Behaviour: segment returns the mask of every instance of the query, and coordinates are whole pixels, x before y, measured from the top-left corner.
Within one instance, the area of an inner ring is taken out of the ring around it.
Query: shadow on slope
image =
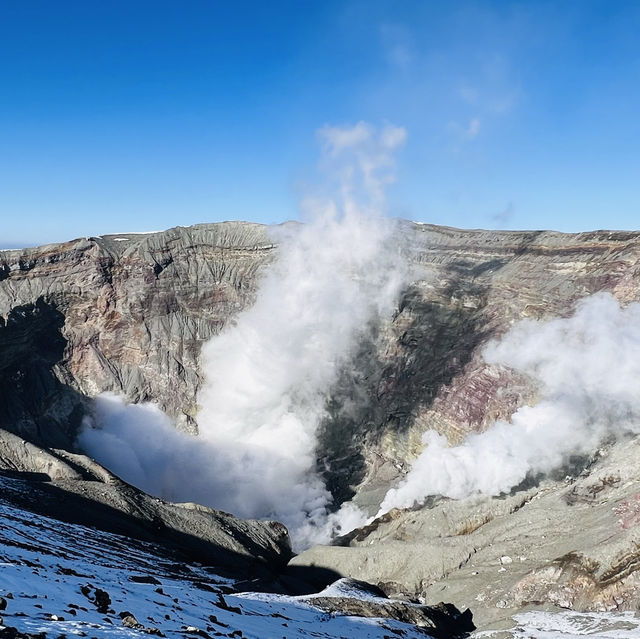
[[[39,297],[37,302],[13,308],[6,319],[0,317],[0,427],[16,434],[39,446],[50,446],[72,449],[73,440],[82,418],[86,398],[61,380],[62,370],[56,371],[56,367],[63,359],[67,342],[61,332],[66,317],[52,304]]]
[[[291,554],[263,546],[237,528],[225,531],[223,521],[220,528],[248,551],[246,555],[197,535],[202,526],[202,518],[193,516],[193,535],[171,527],[144,502],[148,497],[133,487],[123,482],[118,483],[116,497],[140,509],[135,516],[101,501],[106,498],[104,493],[115,487],[97,481],[77,483],[73,490],[42,479],[48,477],[41,473],[15,472],[0,471],[0,476],[10,477],[19,481],[4,484],[2,499],[17,507],[67,523],[76,524],[127,537],[145,544],[153,543],[167,560],[166,570],[173,565],[178,572],[183,571],[183,564],[195,561],[215,569],[217,575],[235,580],[234,591],[249,590],[299,595],[314,593],[343,576],[330,569],[311,567],[287,569],[287,563]],[[190,513],[185,507],[183,515],[188,518]]]
[[[349,500],[355,495],[355,486],[363,480],[366,472],[366,461],[362,451],[375,449],[385,435],[391,433],[396,438],[407,434],[417,414],[431,406],[442,387],[449,385],[455,376],[460,373],[472,358],[475,350],[488,337],[483,325],[482,310],[486,304],[488,284],[475,280],[502,266],[502,262],[495,260],[485,264],[454,264],[447,270],[455,276],[437,299],[428,299],[417,284],[408,287],[403,294],[398,311],[390,327],[391,338],[384,353],[380,353],[379,343],[390,338],[378,335],[382,328],[374,326],[369,327],[354,356],[343,370],[327,404],[327,416],[320,428],[318,465],[336,504]]]

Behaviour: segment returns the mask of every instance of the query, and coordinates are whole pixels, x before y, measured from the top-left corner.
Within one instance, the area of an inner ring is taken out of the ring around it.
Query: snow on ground
[[[359,590],[355,591],[349,584],[349,581],[342,579],[328,586],[318,593],[314,595],[309,595],[306,599],[311,599],[315,597],[319,597],[323,598],[328,597],[356,597],[362,600],[375,601],[379,599],[375,595]]]
[[[0,612],[5,626],[12,626],[23,632],[45,632],[47,636],[129,638],[150,634],[183,639],[188,636],[235,637],[259,639],[343,637],[357,639],[380,639],[392,637],[426,637],[424,633],[412,626],[394,621],[332,615],[313,607],[308,599],[261,593],[231,594],[232,582],[216,575],[212,568],[196,564],[184,564],[161,547],[120,536],[40,516],[12,506],[6,498],[13,491],[28,490],[28,483],[0,476],[0,596],[7,601],[6,609]],[[123,622],[130,624],[140,623],[137,628],[123,626]]]
[[[531,611],[513,616],[517,626],[508,632],[502,631],[481,631],[473,634],[473,639],[501,639],[508,637],[515,639],[581,639],[585,637],[592,639],[640,639],[640,619],[634,612],[607,612],[583,613],[568,611],[556,612]]]

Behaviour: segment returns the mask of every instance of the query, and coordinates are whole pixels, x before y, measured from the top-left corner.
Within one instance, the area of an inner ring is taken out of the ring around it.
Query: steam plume
[[[298,544],[328,538],[328,529],[356,512],[347,506],[339,515],[328,516],[330,497],[315,470],[316,432],[323,417],[328,393],[366,325],[392,312],[405,276],[394,240],[394,225],[384,217],[384,188],[393,179],[394,153],[405,141],[405,130],[389,125],[378,130],[362,122],[353,127],[325,127],[318,133],[323,146],[323,162],[337,182],[337,195],[332,199],[308,199],[303,205],[308,224],[282,227],[274,233],[280,249],[278,261],[265,272],[255,304],[202,349],[202,363],[207,382],[199,395],[198,438],[175,431],[167,417],[151,405],[127,406],[111,395],[96,399],[96,423],[88,424],[79,437],[81,445],[99,461],[150,493],[177,500],[196,501],[248,517],[275,517],[288,524]]]
[[[445,438],[428,431],[423,438],[426,447],[401,485],[388,492],[380,508],[380,514],[394,507],[407,507],[436,494],[461,499],[475,493],[497,495],[518,485],[528,474],[547,473],[562,466],[570,456],[592,453],[608,437],[640,432],[640,303],[634,303],[622,309],[612,295],[602,292],[580,302],[573,317],[544,322],[528,320],[520,321],[499,341],[490,342],[484,352],[485,361],[496,366],[506,366],[531,376],[538,386],[539,400],[534,406],[525,406],[516,411],[509,422],[500,420],[485,432],[471,435],[459,446],[449,448]]]

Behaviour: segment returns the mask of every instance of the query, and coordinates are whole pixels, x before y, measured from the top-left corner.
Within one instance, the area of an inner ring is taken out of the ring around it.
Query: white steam
[[[280,257],[263,275],[255,303],[202,349],[202,366],[207,381],[199,394],[198,437],[177,431],[167,416],[152,404],[128,405],[112,394],[96,398],[95,419],[87,421],[78,441],[86,451],[117,474],[150,493],[176,501],[195,501],[245,517],[276,518],[288,524],[296,547],[329,540],[335,530],[347,531],[366,522],[366,515],[350,503],[331,515],[331,497],[315,467],[319,428],[324,418],[328,396],[370,325],[391,314],[408,275],[399,254],[395,227],[384,215],[384,188],[393,180],[394,152],[405,142],[405,130],[391,125],[378,130],[362,122],[351,128],[325,127],[320,132],[324,166],[338,182],[334,199],[310,199],[303,203],[307,224],[286,225],[274,231]],[[387,493],[378,515],[394,507],[408,507],[434,494],[460,499],[477,493],[497,495],[518,485],[528,476],[560,469],[571,456],[590,454],[607,438],[640,432],[640,303],[622,309],[610,294],[598,294],[580,302],[573,317],[542,322],[528,320],[517,323],[501,340],[488,343],[483,355],[490,365],[509,367],[531,377],[537,388],[537,404],[518,409],[508,421],[500,420],[483,433],[471,434],[460,446],[448,447],[446,438],[430,431],[424,434],[425,449],[401,484]]]
[[[127,480],[153,494],[176,500],[196,501],[246,517],[275,517],[288,524],[297,543],[328,539],[332,526],[349,523],[358,512],[347,506],[337,515],[328,516],[331,499],[315,469],[317,430],[323,418],[328,393],[368,325],[392,313],[406,276],[398,251],[394,225],[384,217],[384,187],[393,179],[394,153],[405,141],[405,130],[389,125],[378,131],[363,122],[351,128],[325,127],[320,132],[324,162],[338,180],[338,195],[332,199],[307,201],[304,205],[308,224],[281,227],[276,236],[280,257],[264,274],[255,304],[202,349],[202,364],[207,382],[199,395],[198,438],[177,431],[158,409],[150,405],[126,405],[111,395],[96,399],[97,424],[87,424],[80,436],[80,444],[91,455]]]
[[[394,507],[408,507],[432,494],[461,499],[477,493],[497,495],[518,485],[530,474],[545,473],[561,468],[570,456],[593,453],[605,439],[630,433],[640,434],[640,303],[633,303],[622,310],[612,295],[601,292],[580,302],[573,317],[544,322],[528,320],[520,321],[499,341],[491,342],[484,351],[485,360],[492,365],[509,367],[531,376],[538,385],[539,401],[533,406],[525,406],[516,411],[509,422],[500,420],[485,432],[470,435],[461,445],[449,448],[445,438],[433,432],[426,432],[423,438],[426,447],[402,483],[388,492],[380,508],[379,515]]]

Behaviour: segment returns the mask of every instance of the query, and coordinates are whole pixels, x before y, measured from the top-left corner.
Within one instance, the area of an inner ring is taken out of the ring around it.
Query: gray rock
[[[132,613],[126,611],[118,614],[121,618],[123,626],[130,628],[138,629],[143,627]]]
[[[69,448],[85,407],[83,399],[107,390],[122,393],[132,401],[155,400],[184,428],[194,430],[195,395],[201,379],[197,360],[201,345],[253,299],[259,269],[273,259],[273,245],[264,226],[231,222],[222,224],[173,229],[162,233],[84,238],[65,243],[18,251],[0,252],[0,340],[0,379],[11,388],[10,401],[0,403],[0,425],[37,443]]]
[[[426,629],[430,637],[453,639],[457,637],[465,637],[475,629],[470,610],[461,612],[453,606],[442,603],[435,606],[427,606],[409,602],[389,599],[378,589],[367,583],[352,579],[342,579],[322,592],[307,598],[310,604],[332,614],[392,619]]]
[[[231,571],[238,578],[271,573],[282,568],[291,556],[290,540],[286,528],[278,522],[239,519],[227,513],[200,506],[196,508],[173,503],[152,497],[121,480],[88,457],[55,449],[41,449],[8,432],[0,430],[0,468],[30,482],[29,491],[19,490],[7,495],[13,503],[60,520],[78,523],[157,543],[166,543],[181,549],[190,555]]]
[[[579,476],[569,479],[548,479],[533,487],[500,498],[480,497],[459,501],[443,500],[422,509],[392,511],[366,528],[352,534],[338,547],[316,546],[295,557],[290,565],[340,570],[344,575],[374,583],[390,596],[413,598],[423,602],[445,599],[460,608],[470,607],[474,612],[474,620],[479,627],[491,625],[528,606],[556,605],[564,609],[589,611],[636,610],[640,591],[639,555],[640,539],[640,441],[636,439],[613,444],[601,452]],[[507,554],[512,563],[503,561]]]

